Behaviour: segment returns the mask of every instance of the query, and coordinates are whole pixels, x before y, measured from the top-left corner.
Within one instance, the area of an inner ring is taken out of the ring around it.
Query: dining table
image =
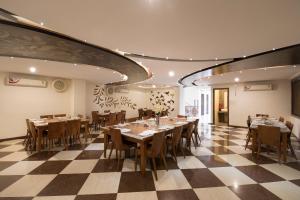
[[[280,132],[281,136],[283,152],[283,161],[286,162],[287,156],[287,147],[288,137],[291,131],[289,129],[285,124],[285,123],[279,121],[278,119],[270,117],[251,117],[250,131],[252,132],[252,154],[258,153],[257,152],[257,146],[258,126],[261,125],[269,126],[278,127],[280,128]]]
[[[56,117],[52,119],[48,118],[42,119],[30,119],[31,122],[33,122],[35,127],[37,131],[37,143],[36,150],[39,151],[41,150],[41,143],[43,132],[48,130],[48,125],[49,123],[58,122],[66,122],[70,120],[74,120],[79,119],[81,123],[85,130],[84,132],[85,142],[87,142],[88,135],[90,134],[89,127],[89,119],[85,118],[73,117]]]
[[[108,147],[108,139],[111,134],[110,129],[115,128],[120,129],[122,136],[123,140],[132,142],[138,144],[140,149],[141,154],[140,163],[140,169],[143,176],[146,170],[146,158],[147,160],[146,153],[147,145],[151,142],[155,133],[163,132],[167,135],[172,134],[172,130],[176,127],[181,126],[184,128],[186,128],[189,122],[195,122],[195,119],[176,118],[168,117],[160,117],[159,124],[157,126],[155,119],[151,118],[147,120],[139,120],[129,123],[119,124],[112,126],[107,126],[102,128],[104,135],[104,157],[106,157],[106,151]]]

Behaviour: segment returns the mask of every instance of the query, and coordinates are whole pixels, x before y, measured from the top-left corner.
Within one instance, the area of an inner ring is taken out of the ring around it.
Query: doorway
[[[213,123],[216,125],[229,125],[229,88],[214,88],[213,91]]]

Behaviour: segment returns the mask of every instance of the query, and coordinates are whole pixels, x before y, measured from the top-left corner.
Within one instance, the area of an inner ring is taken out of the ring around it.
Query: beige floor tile
[[[270,171],[287,180],[291,180],[300,179],[300,171],[297,170],[282,164],[274,163],[276,164],[265,164],[260,166]]]
[[[167,170],[169,171],[163,170],[158,170],[157,172],[158,176],[158,180],[156,181],[154,181],[156,189],[157,190],[169,190],[186,189],[190,189],[191,187],[187,180],[181,171],[182,170]]]
[[[241,146],[225,146],[225,148],[226,148],[234,152],[234,153],[241,154],[246,154],[251,153],[253,152],[249,149],[247,148],[245,151],[245,147]]]
[[[255,163],[237,154],[228,154],[224,155],[219,155],[220,159],[221,158],[228,163],[233,166],[240,166],[255,165]]]
[[[204,200],[239,200],[239,196],[238,198],[228,187],[212,187],[210,188],[200,188],[194,189],[194,190],[197,195],[199,199]]]
[[[299,200],[300,196],[300,187],[290,182],[286,181],[282,181],[278,182],[262,183],[261,185],[279,197],[284,200]]]
[[[74,160],[64,168],[64,170],[60,173],[63,174],[71,174],[86,173],[90,173],[92,171],[98,160],[94,159],[96,160]]]
[[[195,149],[196,148],[191,148],[191,153],[192,151],[193,155],[198,156],[210,155],[214,155],[214,153],[210,151],[210,150],[205,147],[198,147]]]
[[[180,169],[189,169],[202,168],[206,168],[206,166],[198,159],[194,156],[186,156],[185,158],[183,157],[177,157],[177,164]]]
[[[56,175],[28,175],[23,177],[19,180],[1,192],[0,195],[2,197],[8,197],[35,196],[46,186],[54,179]]]
[[[88,145],[85,149],[86,150],[103,150],[104,148],[104,143],[92,143]]]
[[[56,154],[48,160],[72,160],[76,158],[82,151],[79,151],[75,150],[73,151],[62,151]]]
[[[139,199],[146,200],[158,200],[157,195],[155,191],[150,191],[152,192],[139,192],[123,193],[118,193],[117,198],[117,200],[135,200]]]
[[[210,168],[208,169],[217,176],[225,185],[230,186],[235,186],[247,184],[255,184],[256,182],[243,173],[241,172],[237,169],[233,167],[220,167],[216,168]]]
[[[28,152],[23,151],[19,152],[14,152],[8,155],[1,158],[0,157],[0,161],[20,161],[25,159],[31,155],[33,155]]]
[[[120,172],[112,172],[106,173],[108,172],[104,173],[94,173],[90,174],[86,181],[82,187],[79,192],[79,194],[100,194],[113,193],[117,193],[119,185],[121,174]]]
[[[13,144],[15,145],[11,145],[7,147],[0,149],[0,152],[13,152],[18,151],[24,149],[24,146],[21,144]]]
[[[21,161],[7,168],[0,172],[0,175],[25,175],[29,173],[39,166],[43,163],[45,162],[43,161]]]
[[[243,145],[247,144],[246,143],[246,140],[240,139],[234,139],[230,140],[230,141],[242,146]]]
[[[36,197],[32,199],[34,200],[73,200],[77,197],[75,195],[73,196],[52,196]]]

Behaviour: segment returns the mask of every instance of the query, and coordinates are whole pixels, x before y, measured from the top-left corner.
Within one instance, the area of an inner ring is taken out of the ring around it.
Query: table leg
[[[257,134],[256,130],[251,130],[252,134],[252,155],[253,157],[256,152],[257,154]]]
[[[283,154],[283,161],[286,162],[287,160],[287,134],[283,134],[283,150],[282,148]]]
[[[36,148],[38,152],[41,150],[41,136],[42,132],[39,128],[37,131],[37,141],[38,143]]]
[[[89,131],[88,128],[88,123],[85,123],[85,141],[87,144],[87,139]]]
[[[108,137],[107,134],[104,133],[104,158],[106,158],[106,153],[108,141]]]
[[[146,146],[144,141],[143,140],[140,144],[141,158],[140,157],[141,161],[140,167],[141,169],[141,174],[144,175],[145,175],[146,167],[146,149],[145,151]]]

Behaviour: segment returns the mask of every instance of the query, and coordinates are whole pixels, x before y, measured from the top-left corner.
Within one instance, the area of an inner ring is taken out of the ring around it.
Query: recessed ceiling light
[[[191,58],[188,60],[192,61],[194,59]]]
[[[167,61],[169,58],[170,57],[166,57]]]
[[[98,70],[101,68],[99,67],[95,68]]]
[[[215,67],[217,64],[216,62]]]
[[[215,58],[215,60],[218,60],[218,58]]]
[[[248,56],[244,55],[243,54],[243,58],[246,58]]]
[[[292,66],[295,68],[296,68],[296,65]]]
[[[175,73],[174,71],[169,71],[169,73],[168,73],[170,77],[172,77],[176,74]]]
[[[43,26],[44,26],[44,22],[40,22],[40,25]]]
[[[152,85],[152,88],[156,88],[156,85]]]
[[[240,74],[242,74],[242,71],[239,71]]]
[[[77,66],[77,64],[75,63],[72,65]]]
[[[235,82],[239,82],[240,80],[237,76],[234,80]]]
[[[34,67],[30,67],[29,69],[31,73],[35,73],[36,72],[36,68]]]
[[[10,57],[10,59],[14,59],[14,57]]]
[[[87,40],[84,40],[84,42],[87,42]]]
[[[277,49],[276,48],[272,48],[273,51]]]

